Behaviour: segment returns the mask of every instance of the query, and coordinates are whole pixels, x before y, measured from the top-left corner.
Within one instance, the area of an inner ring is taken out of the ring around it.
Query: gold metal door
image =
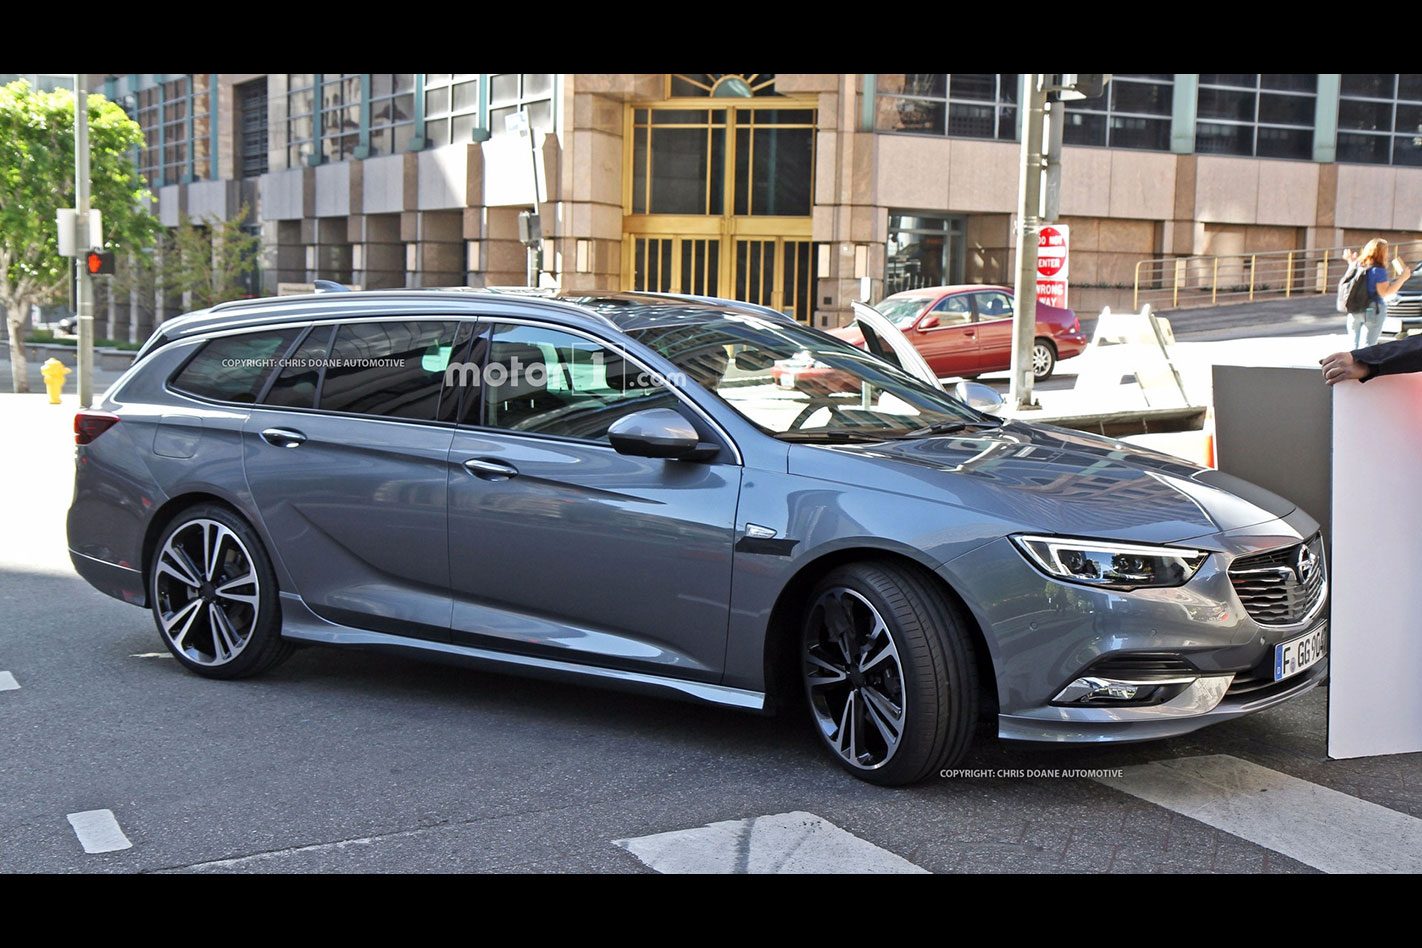
[[[812,316],[816,257],[811,239],[815,113],[808,103],[779,97],[729,102],[681,98],[652,105],[629,105],[625,140],[623,288],[729,297],[769,306],[808,321]]]

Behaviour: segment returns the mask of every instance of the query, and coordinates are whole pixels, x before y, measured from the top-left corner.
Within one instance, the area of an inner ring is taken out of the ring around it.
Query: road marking
[[[102,809],[69,814],[67,818],[86,853],[94,854],[111,852],[131,848],[132,844],[122,831],[112,811],[108,809]]]
[[[18,690],[20,686],[10,671],[0,671],[0,691]]]
[[[613,841],[655,871],[666,874],[685,873],[926,873],[922,868],[809,812],[795,812],[713,823],[697,828]]]
[[[1422,873],[1422,823],[1421,819],[1227,755],[1214,755],[1166,760],[1125,768],[1125,776],[1096,778],[1102,783],[1330,873]]]

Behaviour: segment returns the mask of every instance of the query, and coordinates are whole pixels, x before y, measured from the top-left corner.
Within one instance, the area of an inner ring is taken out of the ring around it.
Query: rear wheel
[[[250,676],[269,669],[292,654],[292,645],[282,640],[277,585],[271,564],[252,526],[228,509],[214,504],[201,504],[183,511],[162,531],[150,573],[150,598],[157,628],[171,653],[187,668],[206,677],[229,679]]]
[[[812,590],[802,634],[801,653],[802,676],[813,722],[822,742],[842,766],[861,779],[884,785],[910,784],[960,760],[970,744],[978,714],[977,676],[972,644],[956,607],[937,583],[912,568],[893,563],[867,562],[846,565],[831,572]]]
[[[1040,337],[1035,340],[1031,356],[1034,380],[1039,382],[1048,379],[1053,375],[1057,361],[1057,352],[1055,346],[1050,340]]]

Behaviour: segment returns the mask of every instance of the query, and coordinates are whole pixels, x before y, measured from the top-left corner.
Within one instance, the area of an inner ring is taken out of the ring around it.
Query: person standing
[[[1378,342],[1386,315],[1385,298],[1396,293],[1410,277],[1410,270],[1398,260],[1394,263],[1397,278],[1389,282],[1388,257],[1388,244],[1385,239],[1375,238],[1367,243],[1360,253],[1344,251],[1350,270],[1356,267],[1364,269],[1368,288],[1368,301],[1362,312],[1348,312],[1347,327],[1354,349],[1375,346]]]

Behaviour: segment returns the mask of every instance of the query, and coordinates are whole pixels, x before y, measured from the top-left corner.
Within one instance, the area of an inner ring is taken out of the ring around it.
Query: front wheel
[[[213,504],[201,504],[183,511],[162,531],[150,573],[150,601],[157,626],[167,648],[185,667],[204,677],[231,679],[255,675],[278,664],[292,653],[292,645],[282,639],[277,584],[271,563],[252,527],[229,509]]]
[[[978,688],[973,645],[957,609],[937,582],[908,567],[892,563],[866,562],[846,565],[831,572],[812,591],[802,633],[801,661],[803,682],[817,734],[841,766],[863,780],[882,785],[906,785],[959,761],[969,746],[977,720]]]
[[[1034,343],[1032,354],[1032,365],[1034,380],[1038,382],[1045,381],[1053,375],[1057,361],[1057,354],[1055,346],[1049,339],[1037,338]]]

